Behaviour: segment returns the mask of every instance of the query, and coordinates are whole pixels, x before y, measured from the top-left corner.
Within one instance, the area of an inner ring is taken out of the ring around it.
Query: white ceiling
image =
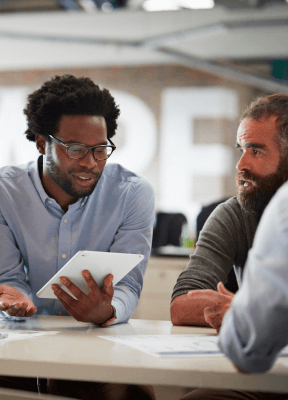
[[[156,12],[148,12],[132,10],[117,10],[109,14],[101,12],[90,13],[80,12],[57,12],[0,14],[0,70],[34,69],[43,68],[100,66],[113,65],[139,65],[155,63],[178,63],[220,74],[230,74],[231,79],[251,81],[255,85],[274,85],[272,91],[278,84],[256,77],[238,72],[214,63],[215,59],[235,60],[248,59],[277,59],[288,58],[288,5],[283,4],[254,9],[229,10],[219,6],[209,10],[191,10]]]

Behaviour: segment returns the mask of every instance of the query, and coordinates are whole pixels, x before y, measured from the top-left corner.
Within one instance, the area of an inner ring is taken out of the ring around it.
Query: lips
[[[242,178],[244,177],[238,178],[237,176],[237,182],[238,190],[241,191],[247,191],[252,190],[257,186],[255,181],[250,180],[246,179]]]
[[[95,183],[96,179],[97,181],[98,175],[93,174],[79,173],[74,175],[76,179],[77,184],[81,186],[89,186],[94,183]]]

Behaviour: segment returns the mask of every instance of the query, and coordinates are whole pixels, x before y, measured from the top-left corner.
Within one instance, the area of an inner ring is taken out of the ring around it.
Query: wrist
[[[112,314],[110,318],[100,325],[101,327],[105,327],[109,325],[117,319],[116,310],[114,306],[112,305],[111,304],[112,310]]]

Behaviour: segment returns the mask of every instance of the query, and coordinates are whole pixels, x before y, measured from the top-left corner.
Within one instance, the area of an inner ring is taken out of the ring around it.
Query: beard
[[[260,217],[271,199],[281,185],[288,180],[288,162],[287,157],[282,157],[279,162],[276,172],[272,174],[263,177],[253,174],[252,175],[249,171],[245,171],[238,173],[236,179],[238,186],[240,181],[248,180],[254,182],[255,182],[256,186],[253,185],[253,189],[246,191],[244,186],[244,190],[238,192],[237,198],[240,204],[241,208],[249,212],[256,214]]]
[[[47,170],[50,176],[58,186],[70,196],[77,199],[91,195],[95,188],[102,174],[103,170],[95,175],[96,179],[92,185],[88,187],[78,188],[76,186],[74,182],[73,184],[73,179],[72,175],[75,173],[83,172],[89,172],[84,170],[80,171],[72,169],[64,173],[57,165],[53,159],[52,152],[48,147],[46,158],[46,162]]]

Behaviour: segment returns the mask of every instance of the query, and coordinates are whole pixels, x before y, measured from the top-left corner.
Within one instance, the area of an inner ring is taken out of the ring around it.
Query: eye
[[[254,149],[252,150],[254,155],[258,155],[260,152],[256,149]]]
[[[70,146],[69,147],[69,152],[72,153],[76,154],[80,153],[84,150],[85,150],[82,146],[74,145]]]
[[[70,156],[70,158],[80,157],[84,155],[86,151],[86,147],[85,146],[77,145],[70,145],[68,149],[68,156]]]
[[[99,148],[95,148],[94,151],[95,152],[98,154],[106,153],[107,149],[104,147],[101,148],[100,146]]]

